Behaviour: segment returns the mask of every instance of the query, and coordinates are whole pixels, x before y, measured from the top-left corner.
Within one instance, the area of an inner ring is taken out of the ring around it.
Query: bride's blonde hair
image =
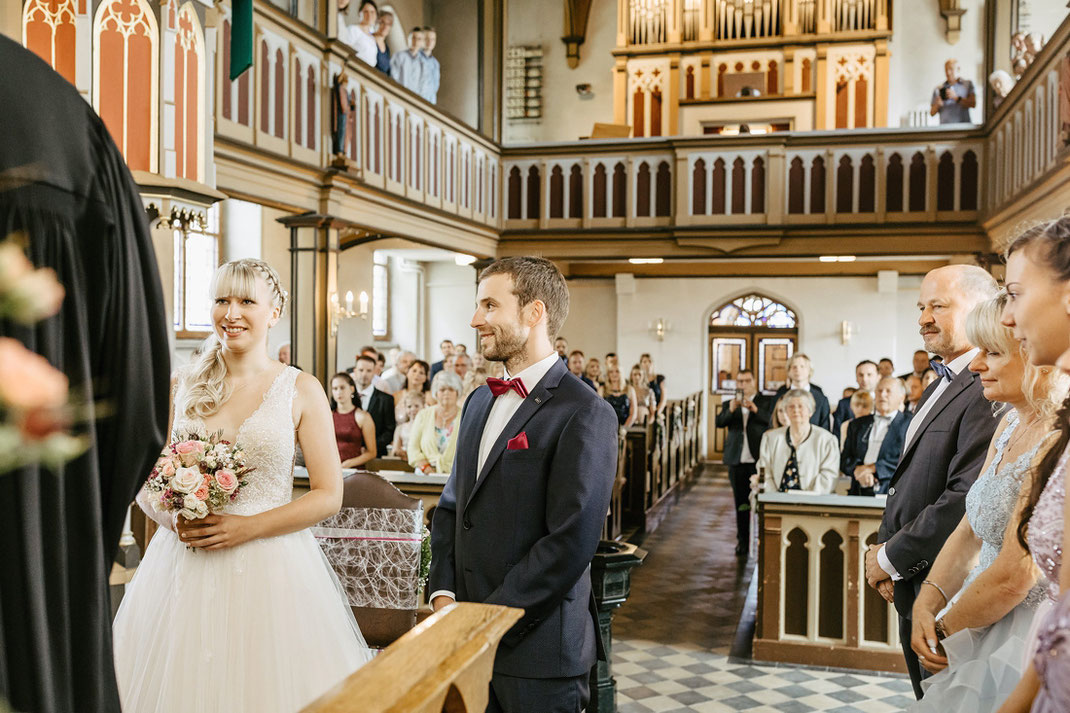
[[[214,413],[230,397],[230,388],[225,379],[227,370],[222,353],[222,345],[213,328],[213,333],[204,341],[184,377],[188,386],[184,409],[187,417],[205,417]],[[243,258],[226,263],[218,268],[212,280],[210,291],[213,299],[224,297],[237,297],[243,299],[256,299],[256,280],[261,277],[268,283],[272,304],[282,316],[289,295],[282,287],[278,273],[267,263],[259,259]]]

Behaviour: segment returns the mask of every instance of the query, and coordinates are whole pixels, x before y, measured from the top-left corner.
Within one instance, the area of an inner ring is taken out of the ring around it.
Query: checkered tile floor
[[[902,710],[914,700],[906,677],[794,667],[787,665],[751,663],[728,657],[746,598],[753,563],[742,563],[734,556],[735,526],[732,498],[724,467],[710,465],[654,533],[642,545],[649,553],[642,566],[633,571],[631,596],[614,618],[613,673],[617,681],[619,713],[728,713],[742,710],[751,713],[889,713]]]

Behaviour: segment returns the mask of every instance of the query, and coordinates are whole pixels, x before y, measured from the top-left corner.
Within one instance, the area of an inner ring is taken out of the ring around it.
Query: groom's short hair
[[[513,293],[517,298],[519,306],[523,307],[537,300],[542,301],[546,308],[547,322],[547,335],[551,341],[555,339],[569,312],[569,291],[564,277],[554,263],[544,258],[531,256],[517,256],[499,259],[483,270],[479,277],[480,281],[497,274],[508,274],[512,279],[514,284]]]

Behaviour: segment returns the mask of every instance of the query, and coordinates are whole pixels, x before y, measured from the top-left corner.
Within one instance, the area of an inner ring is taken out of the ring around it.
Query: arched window
[[[767,297],[752,293],[735,299],[719,308],[711,315],[710,326],[728,326],[796,329],[797,325],[796,315],[793,310]]]
[[[203,131],[203,106],[205,51],[203,37],[198,19],[192,3],[186,2],[178,13],[175,47],[174,90],[175,111],[174,116],[175,176],[196,181],[203,181],[203,150],[201,138]]]
[[[23,11],[23,43],[26,48],[35,53],[72,84],[76,86],[77,42],[76,18],[77,12],[75,0],[28,0]]]

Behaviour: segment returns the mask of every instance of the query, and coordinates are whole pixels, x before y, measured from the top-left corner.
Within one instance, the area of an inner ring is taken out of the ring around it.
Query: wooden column
[[[817,54],[816,63],[817,61],[815,84],[814,88],[815,94],[815,120],[814,129],[821,130],[832,128],[829,124],[835,124],[834,119],[830,123],[827,114],[827,103],[829,94],[828,81],[828,69],[827,62],[828,44],[818,44],[816,50]]]
[[[628,83],[627,78],[627,58],[619,55],[615,60],[613,72],[614,106],[614,123],[623,125],[628,123],[627,118],[628,97],[627,87]]]
[[[701,57],[700,73],[698,95],[701,99],[709,99],[711,96],[711,75],[712,53],[704,53]]]
[[[714,4],[715,0],[702,0],[700,12],[700,20],[698,40],[701,42],[711,42],[714,38],[714,26],[715,8]]]
[[[670,5],[667,19],[668,23],[666,37],[668,43],[680,43],[682,40],[682,13],[684,0],[670,0]]]
[[[874,106],[873,127],[888,127],[888,112],[890,53],[886,39],[875,40],[876,53],[874,63]]]
[[[662,132],[664,136],[672,136],[680,134],[679,125],[680,73],[680,53],[675,53],[670,56],[670,66],[667,97],[668,102],[668,121]]]

